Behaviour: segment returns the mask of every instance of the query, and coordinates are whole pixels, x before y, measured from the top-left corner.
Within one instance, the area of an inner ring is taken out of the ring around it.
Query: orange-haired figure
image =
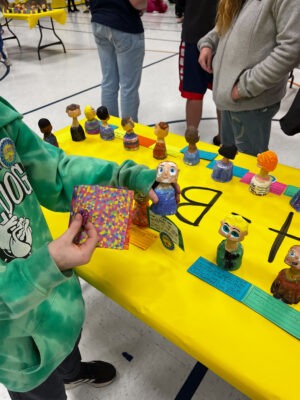
[[[272,178],[269,174],[269,172],[274,171],[278,163],[278,159],[276,153],[269,150],[264,152],[257,155],[257,166],[261,168],[259,174],[254,175],[251,181],[249,189],[252,193],[261,196],[266,195],[269,191],[272,182]]]

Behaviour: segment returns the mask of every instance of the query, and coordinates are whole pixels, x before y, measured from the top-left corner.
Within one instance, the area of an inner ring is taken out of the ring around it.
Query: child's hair
[[[220,0],[218,6],[217,14],[216,19],[216,26],[217,32],[220,36],[224,34],[228,30],[232,23],[233,19],[237,16],[245,2],[245,0]]]
[[[257,159],[259,166],[265,170],[265,171],[270,172],[274,170],[276,168],[278,161],[277,154],[272,151],[269,150],[258,154]]]
[[[69,105],[66,107],[66,112],[71,111],[73,111],[77,109],[80,109],[80,105],[79,104],[75,104],[73,103]]]
[[[101,106],[97,109],[96,113],[97,117],[101,120],[105,120],[109,117],[109,113],[107,107],[105,106]]]
[[[222,222],[228,223],[230,225],[235,227],[244,233],[248,233],[248,222],[240,215],[238,215],[230,214],[226,216]]]
[[[50,124],[51,126],[51,124],[49,120],[45,118],[41,118],[38,122],[38,125],[41,130],[49,126]]]
[[[84,109],[84,113],[87,119],[90,120],[94,119],[95,117],[95,113],[94,109],[90,105],[86,105],[86,107]]]
[[[121,126],[123,127],[127,125],[129,122],[132,126],[133,127],[134,127],[134,123],[131,117],[123,117],[121,120]]]
[[[219,154],[226,158],[233,160],[235,157],[237,153],[237,147],[234,145],[221,145],[221,146],[218,151]]]

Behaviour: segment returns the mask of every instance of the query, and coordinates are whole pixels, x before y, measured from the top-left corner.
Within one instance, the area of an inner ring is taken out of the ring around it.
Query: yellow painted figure
[[[84,109],[84,113],[87,120],[85,122],[85,132],[88,134],[100,134],[100,122],[96,115],[96,112],[94,108],[89,105],[85,105],[87,106]]]

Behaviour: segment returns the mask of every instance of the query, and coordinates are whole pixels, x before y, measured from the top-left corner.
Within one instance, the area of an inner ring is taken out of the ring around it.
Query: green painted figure
[[[241,266],[243,254],[244,252],[242,244],[240,243],[248,233],[248,224],[244,218],[239,215],[235,215],[229,214],[225,219],[221,221],[221,227],[220,225],[219,233],[226,238],[219,245],[217,249],[217,265],[221,268],[225,270],[231,271],[236,270]]]

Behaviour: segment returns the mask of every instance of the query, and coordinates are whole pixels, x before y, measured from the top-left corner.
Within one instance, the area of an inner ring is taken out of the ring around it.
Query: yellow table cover
[[[188,268],[201,256],[215,263],[217,245],[224,239],[218,233],[220,222],[228,213],[237,213],[250,220],[249,233],[243,242],[244,254],[241,268],[233,273],[270,294],[271,285],[280,270],[287,267],[283,262],[288,249],[300,241],[300,215],[289,205],[290,197],[271,193],[262,197],[256,196],[249,192],[249,186],[236,177],[229,183],[217,183],[211,179],[212,170],[206,167],[210,161],[201,160],[197,166],[188,166],[183,163],[183,154],[176,157],[168,156],[170,160],[175,161],[180,168],[179,183],[187,198],[180,201],[188,205],[179,207],[179,213],[191,223],[184,223],[175,216],[169,217],[180,229],[183,236],[185,251],[177,247],[172,251],[166,249],[158,238],[146,251],[132,245],[128,251],[96,249],[90,264],[76,269],[79,275],[102,292],[248,396],[256,400],[299,400],[298,384],[299,379],[298,366],[300,358],[300,344],[297,339],[249,308],[187,272]],[[69,154],[92,156],[113,160],[119,163],[129,158],[155,169],[159,162],[153,158],[151,149],[143,147],[134,152],[124,151],[121,138],[107,143],[97,136],[89,135],[84,142],[72,142],[68,126],[56,134],[61,147]],[[273,174],[278,182],[288,185],[300,186],[299,170],[279,164]],[[64,232],[68,224],[69,214],[58,214],[45,210],[45,215],[54,237]],[[270,250],[283,224],[291,212],[293,213],[291,224],[273,261],[268,263]],[[238,154],[233,162],[235,166],[245,168],[254,173],[259,171],[255,157]],[[184,138],[170,133],[165,139],[174,154],[174,148],[181,149],[187,145]],[[134,132],[155,140],[153,128],[136,124]],[[217,153],[217,147],[200,141],[197,146],[200,150]],[[220,196],[205,214],[206,206],[214,197],[218,192]],[[111,118],[110,123],[120,125],[119,119]],[[192,223],[202,214],[202,218],[197,226]],[[300,312],[300,304],[292,306]]]
[[[57,9],[55,10],[47,11],[45,12],[28,14],[14,13],[5,13],[3,14],[5,18],[14,20],[27,20],[30,29],[34,28],[37,24],[39,20],[39,19],[48,17],[53,19],[57,22],[61,24],[65,24],[67,15],[65,10],[63,9]]]

